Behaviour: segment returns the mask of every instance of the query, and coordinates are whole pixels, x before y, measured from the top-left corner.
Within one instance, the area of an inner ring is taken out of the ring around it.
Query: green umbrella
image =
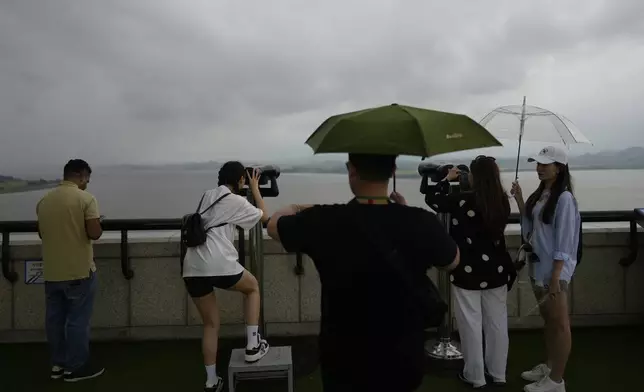
[[[333,116],[324,121],[306,141],[315,153],[352,153],[419,156],[423,158],[445,153],[503,145],[477,122],[465,115],[392,104]]]

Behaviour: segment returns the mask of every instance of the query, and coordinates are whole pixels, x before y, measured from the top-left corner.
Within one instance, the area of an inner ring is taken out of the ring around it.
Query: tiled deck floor
[[[118,392],[141,391],[203,391],[204,372],[200,356],[200,343],[196,341],[165,341],[159,342],[96,343],[92,345],[95,356],[106,365],[106,373],[98,379],[72,384],[48,380],[47,347],[43,344],[0,345],[0,392],[43,391],[51,392],[64,391],[114,391]],[[573,331],[573,351],[566,378],[568,391],[641,391],[642,385],[639,379],[644,371],[644,327],[628,328],[577,329]],[[508,386],[500,390],[521,391],[524,383],[519,376],[520,372],[533,366],[540,360],[543,352],[540,331],[512,333],[508,372]],[[321,391],[320,382],[317,370],[316,338],[270,339],[272,346],[292,344],[295,367],[296,391]],[[435,368],[429,365],[425,382],[420,391],[469,391],[455,379],[456,371]],[[286,391],[286,384],[278,381],[256,381],[239,383],[238,391]],[[227,360],[231,349],[244,342],[227,340],[221,343],[218,373],[225,378],[227,371]]]

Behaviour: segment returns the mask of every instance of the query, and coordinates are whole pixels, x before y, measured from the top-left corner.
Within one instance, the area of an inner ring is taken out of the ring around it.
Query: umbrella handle
[[[393,192],[396,192],[396,176],[394,172],[393,177]]]
[[[526,102],[526,98],[524,95],[523,99],[522,110],[520,121],[520,130],[518,144],[517,159],[516,163],[515,176],[515,181],[518,181],[518,173],[520,157],[522,140],[523,135],[524,131],[524,127],[526,119],[525,116]]]

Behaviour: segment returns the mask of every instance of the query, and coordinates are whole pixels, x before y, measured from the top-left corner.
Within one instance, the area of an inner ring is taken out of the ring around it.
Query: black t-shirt
[[[433,266],[442,267],[453,263],[458,248],[433,213],[423,209],[395,204],[381,205],[358,204],[354,201],[348,204],[318,205],[294,215],[281,217],[277,223],[278,233],[282,244],[288,252],[299,252],[309,255],[317,268],[321,283],[321,309],[320,358],[323,369],[348,382],[365,386],[369,379],[376,379],[382,385],[388,377],[398,380],[403,376],[413,382],[422,380],[424,359],[423,341],[424,333],[417,311],[408,293],[397,280],[392,278],[393,273],[371,244],[368,230],[380,230],[380,235],[390,242],[390,247],[396,247],[406,268],[421,279],[427,279],[427,270]]]

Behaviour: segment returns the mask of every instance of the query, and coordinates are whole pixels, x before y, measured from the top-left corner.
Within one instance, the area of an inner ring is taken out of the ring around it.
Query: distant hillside
[[[619,169],[644,169],[644,147],[632,147],[624,150],[614,151],[605,151],[597,153],[570,157],[570,165],[572,169],[582,170]],[[283,164],[276,162],[266,162],[278,165],[283,173],[346,173],[345,160],[322,160],[318,158],[307,162]],[[174,171],[193,170],[206,170],[217,171],[224,162],[210,161],[206,162],[160,165],[121,165],[111,167],[118,170],[170,170]],[[417,176],[417,168],[421,158],[401,157],[398,161],[399,176]],[[496,159],[502,171],[514,171],[516,164],[516,158],[500,157]],[[461,159],[447,160],[439,158],[430,158],[426,160],[440,164],[449,163],[470,165],[471,159]],[[526,156],[520,158],[519,170],[534,170],[534,164],[528,163]],[[248,162],[248,166],[261,165],[266,163],[254,163]]]
[[[644,169],[644,147],[633,147],[624,150],[616,151],[607,151],[594,154],[587,154],[570,157],[570,169],[585,170],[618,169]],[[326,161],[324,162],[306,163],[284,167],[281,172],[337,173],[343,173],[347,171],[343,161]],[[417,170],[420,160],[406,157],[398,160],[398,170],[402,176],[417,176]],[[502,171],[514,171],[516,167],[516,158],[508,158],[502,157],[497,159],[497,163]],[[437,158],[430,158],[426,160],[440,164],[464,164],[468,166],[472,159],[448,160]],[[534,170],[534,164],[527,162],[528,157],[522,156],[519,162],[519,170],[524,171]]]
[[[644,169],[644,148],[640,147],[633,147],[622,150],[616,151],[607,151],[591,154],[585,154],[578,156],[570,156],[570,164],[571,169],[586,170],[617,169]],[[515,170],[516,164],[516,158],[499,158],[497,162],[502,170]],[[527,162],[527,157],[522,157],[519,163],[519,170],[533,170],[534,164]]]
[[[54,186],[61,181],[59,180],[47,180],[43,179],[33,180],[26,180],[18,178],[12,176],[0,175],[0,194],[9,193],[26,192],[35,190],[46,189]]]

